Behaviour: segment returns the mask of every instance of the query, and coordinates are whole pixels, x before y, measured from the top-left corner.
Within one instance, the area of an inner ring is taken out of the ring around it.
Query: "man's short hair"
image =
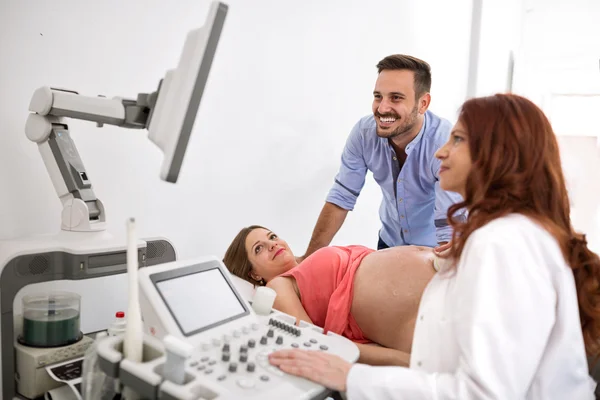
[[[414,72],[414,81],[415,95],[417,99],[426,93],[430,92],[431,86],[431,69],[429,64],[422,60],[412,56],[400,54],[396,54],[385,57],[377,65],[378,73],[380,73],[384,70],[409,70]]]

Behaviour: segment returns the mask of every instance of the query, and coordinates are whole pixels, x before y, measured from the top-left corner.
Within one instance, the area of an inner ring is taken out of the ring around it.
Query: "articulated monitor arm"
[[[106,229],[106,218],[103,204],[95,195],[89,178],[63,117],[85,120],[95,122],[100,128],[104,123],[134,129],[144,129],[148,127],[158,92],[150,94],[139,94],[137,100],[82,96],[72,91],[42,87],[35,91],[29,107],[30,114],[26,123],[26,136],[37,144],[55,189],[63,205],[61,217],[61,229],[68,231],[100,231]]]

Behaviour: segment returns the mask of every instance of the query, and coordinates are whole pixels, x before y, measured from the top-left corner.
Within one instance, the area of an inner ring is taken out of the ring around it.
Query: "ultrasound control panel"
[[[180,261],[140,269],[140,297],[146,335],[161,340],[167,335],[175,336],[191,346],[192,350],[185,362],[185,382],[178,383],[165,379],[161,372],[166,363],[163,355],[136,365],[127,365],[128,374],[132,374],[156,387],[157,397],[164,399],[185,399],[189,398],[218,399],[323,399],[329,392],[326,388],[304,379],[289,375],[269,364],[268,356],[271,352],[283,349],[302,349],[335,354],[350,362],[356,362],[359,354],[357,346],[346,338],[330,332],[325,334],[319,327],[303,322],[296,324],[295,317],[273,310],[267,316],[256,315],[248,303],[241,297],[232,282],[225,266],[217,258],[206,258],[190,262]]]

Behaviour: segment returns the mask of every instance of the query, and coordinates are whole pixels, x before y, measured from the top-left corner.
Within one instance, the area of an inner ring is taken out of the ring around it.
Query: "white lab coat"
[[[514,214],[493,221],[473,233],[468,240],[457,269],[442,268],[428,285],[422,297],[413,341],[410,368],[394,367],[373,367],[357,364],[352,367],[347,379],[347,396],[349,400],[378,399],[441,400],[452,399],[553,400],[592,400],[596,384],[589,375],[578,311],[578,306],[573,275],[553,237],[527,217]]]

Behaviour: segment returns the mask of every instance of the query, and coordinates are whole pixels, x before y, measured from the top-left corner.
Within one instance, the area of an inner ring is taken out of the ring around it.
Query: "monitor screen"
[[[182,332],[187,337],[210,328],[232,320],[247,314],[246,309],[224,276],[219,268],[212,268],[198,272],[162,280],[155,283],[159,292]]]
[[[212,65],[228,11],[228,6],[218,1],[213,1],[208,13],[206,21],[203,26],[190,32],[187,36],[177,68],[166,73],[159,86],[155,105],[150,112],[148,131],[150,139],[165,153],[160,175],[163,180],[174,183],[177,181],[183,160]]]

